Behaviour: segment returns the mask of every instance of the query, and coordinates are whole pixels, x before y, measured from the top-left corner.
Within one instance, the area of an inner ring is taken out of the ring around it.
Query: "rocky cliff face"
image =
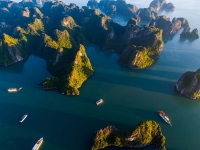
[[[27,51],[23,49],[22,43],[17,39],[13,38],[10,36],[6,34],[3,34],[3,40],[1,41],[0,48],[0,65],[7,66],[17,62],[22,61],[25,57],[29,56],[28,55]]]
[[[3,2],[3,5],[0,1],[0,12],[2,12],[4,16],[2,19],[0,13],[0,65],[6,66],[17,62],[22,60],[28,56],[32,52],[38,54],[42,57],[47,61],[47,68],[51,73],[55,77],[46,79],[43,85],[45,89],[57,89],[64,94],[71,95],[79,95],[79,89],[82,85],[93,72],[93,70],[84,48],[82,44],[85,39],[81,32],[79,27],[71,16],[64,14],[67,13],[72,13],[80,15],[81,11],[74,13],[78,7],[74,4],[67,6],[61,2],[57,2],[53,3],[51,2],[47,3],[43,9],[36,7],[33,3],[29,2],[23,2],[19,3],[15,6],[13,3],[7,2]],[[80,23],[82,18],[78,18]],[[16,6],[19,6],[16,11]],[[9,16],[6,19],[6,15]]]
[[[125,36],[128,40],[127,40],[129,44],[123,52],[119,60],[119,63],[132,69],[141,69],[147,67],[151,65],[157,60],[162,49],[164,45],[164,44],[162,40],[162,30],[152,27],[144,27],[140,29],[140,28],[133,26],[129,27],[128,26]]]
[[[163,30],[163,34],[166,35],[171,36],[175,35],[178,30],[182,27],[182,23],[181,20],[175,19],[172,21],[174,22],[170,21],[170,18],[168,18],[164,15],[161,15],[163,16],[159,16],[155,18],[157,19],[153,20],[152,21],[150,24],[150,26],[155,26],[153,27],[159,28]]]
[[[77,27],[77,26],[74,20],[71,16],[66,16],[68,17],[64,17],[61,21],[61,26],[68,27],[66,28],[72,29],[76,27]]]
[[[126,26],[122,26],[116,23],[109,17],[100,13],[97,9],[90,9],[86,7],[79,9],[77,5],[73,4],[68,6],[58,0],[57,2],[47,2],[41,9],[32,5],[34,3],[22,2],[15,5],[9,2],[4,2],[9,5],[0,5],[1,11],[11,17],[7,21],[4,16],[5,22],[0,27],[0,33],[5,35],[4,39],[0,39],[1,44],[0,51],[0,64],[7,65],[23,60],[29,54],[31,50],[44,58],[47,62],[47,68],[54,77],[45,81],[44,88],[49,89],[55,88],[59,89],[62,93],[75,95],[79,95],[79,89],[84,81],[93,73],[91,65],[84,50],[84,42],[89,42],[100,45],[102,48],[113,49],[122,54],[122,56],[119,61],[122,64],[131,68],[144,68],[154,63],[158,57],[163,46],[162,37],[162,31],[154,27],[145,27],[141,28],[137,26],[139,19],[131,19]],[[137,10],[141,15],[149,9],[138,10],[135,6],[126,4],[125,1],[118,0],[116,1],[110,1],[110,3],[116,3],[116,6],[123,6],[120,11],[128,10],[130,12],[135,13]],[[9,26],[10,30],[6,30],[5,26]],[[17,11],[13,9],[17,7]]]
[[[65,50],[65,52],[57,52],[56,59],[54,54],[54,61],[52,62],[48,62],[48,66],[50,66],[51,72],[55,72],[55,76],[57,73],[57,77],[49,78],[45,80],[43,85],[43,89],[58,89],[62,94],[71,95],[79,95],[79,89],[82,85],[87,79],[89,77],[94,73],[93,69],[85,51],[84,45],[80,45],[77,49],[72,50],[76,52],[70,56],[68,55],[66,58],[66,53],[70,53]],[[58,60],[59,59],[56,63],[54,62],[59,56]]]
[[[98,8],[98,1],[96,0],[89,0],[87,4],[87,6],[88,6],[92,8]]]
[[[154,17],[155,19],[156,14],[157,15],[154,11],[152,11],[148,8],[141,8],[136,12],[136,16],[137,14],[139,16],[141,20],[147,21],[151,21]]]
[[[158,124],[154,121],[152,121],[148,120],[141,123],[134,129],[132,129],[121,131],[119,130],[113,126],[109,126],[103,129],[98,130],[95,137],[94,138],[94,143],[92,147],[92,150],[96,150],[103,149],[109,146],[125,147],[134,148],[139,148],[144,147],[151,144],[156,146],[156,149],[162,150],[166,150],[165,145],[164,147],[165,142],[165,138],[162,133],[159,124]]]
[[[176,84],[176,87],[179,92],[184,95],[188,97],[193,99],[197,99],[200,98],[200,69],[199,69],[195,72],[193,72],[189,71],[185,73],[181,76]]]
[[[154,0],[150,3],[149,8],[150,8],[156,12],[159,12],[161,10],[170,11],[174,11],[175,8],[173,4],[171,3],[167,3],[166,0]]]
[[[175,18],[175,16],[172,20],[172,23],[174,23],[178,20],[182,21],[181,22],[181,27],[186,28],[184,27],[189,27],[189,23],[187,19],[183,18]]]
[[[182,38],[190,39],[191,40],[198,39],[199,37],[198,33],[198,29],[196,29],[196,28],[191,31],[193,32],[190,32],[190,28],[188,27],[184,28],[184,29],[180,35]]]
[[[153,0],[150,4],[148,8],[140,8],[138,9],[136,5],[128,4],[123,0],[115,0],[117,1],[111,0],[100,0],[99,4],[96,0],[89,0],[87,4],[87,6],[89,6],[92,8],[101,8],[106,14],[111,15],[120,14],[131,17],[137,19],[139,18],[144,21],[149,21],[157,16],[157,13],[161,10],[169,11],[173,11],[175,8],[173,4],[172,3],[168,3],[164,0]]]

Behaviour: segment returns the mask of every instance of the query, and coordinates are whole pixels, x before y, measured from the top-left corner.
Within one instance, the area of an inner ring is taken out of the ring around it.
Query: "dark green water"
[[[77,97],[67,96],[60,95],[57,91],[43,91],[37,82],[42,81],[47,76],[51,76],[46,70],[46,65],[45,61],[35,56],[31,56],[24,61],[8,67],[0,67],[0,146],[0,150],[27,150],[31,149],[40,137],[44,137],[44,142],[39,150],[89,150],[92,145],[92,139],[96,130],[112,125],[120,129],[132,128],[143,120],[154,120],[160,124],[164,135],[166,136],[166,144],[167,150],[199,150],[200,134],[200,102],[191,100],[179,94],[174,87],[177,80],[186,70],[194,71],[200,68],[200,40],[192,41],[180,41],[178,33],[174,38],[167,42],[156,64],[143,70],[131,70],[122,66],[117,63],[119,56],[113,51],[103,51],[91,44],[86,47],[88,55],[95,71],[94,75],[85,83],[81,89],[81,95]],[[175,3],[177,7],[175,12],[168,14],[171,17],[186,17],[190,22],[192,28],[200,26],[200,15],[195,6],[200,4],[197,0],[194,0],[190,2],[177,0]],[[172,128],[162,120],[157,113],[157,110],[164,110],[171,120],[173,125]],[[22,87],[22,91],[15,93],[8,93],[6,88],[13,87]],[[98,107],[94,104],[100,98],[104,98],[104,103]],[[19,121],[26,112],[30,116],[21,124]],[[123,148],[108,148],[105,150],[131,150]],[[127,20],[122,20],[116,17],[116,22],[121,20],[121,24],[125,24]],[[141,6],[148,6],[144,0],[141,1]],[[155,149],[152,147],[148,147],[141,150],[150,150]],[[138,5],[140,1],[136,0]]]

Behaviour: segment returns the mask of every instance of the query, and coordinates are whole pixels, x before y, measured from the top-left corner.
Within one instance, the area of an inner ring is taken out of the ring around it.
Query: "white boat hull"
[[[32,149],[33,150],[38,150],[39,148],[43,142],[43,138],[40,138],[37,142]]]
[[[22,123],[25,119],[26,119],[28,115],[24,115],[20,121],[18,121]]]

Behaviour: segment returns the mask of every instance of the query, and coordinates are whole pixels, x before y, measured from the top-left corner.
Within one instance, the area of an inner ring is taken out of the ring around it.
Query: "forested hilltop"
[[[103,129],[98,130],[94,138],[94,143],[92,147],[92,150],[96,150],[103,149],[110,146],[125,147],[135,148],[139,148],[144,147],[150,145],[155,145],[156,149],[159,150],[166,150],[165,143],[166,139],[164,135],[162,134],[160,125],[154,121],[150,120],[146,120],[137,125],[135,128],[126,130],[119,130],[113,126],[109,126]]]
[[[9,2],[1,1],[0,4],[0,64],[6,66],[22,60],[27,57],[32,53],[35,53],[45,59],[47,63],[47,68],[53,76],[52,78],[47,78],[43,83],[43,89],[58,89],[62,94],[73,95],[79,95],[79,89],[82,85],[94,72],[90,62],[85,51],[84,45],[88,43],[93,43],[98,45],[104,49],[113,49],[118,53],[122,54],[119,60],[121,64],[131,68],[144,68],[154,63],[158,57],[163,47],[162,34],[162,30],[151,26],[138,27],[135,19],[130,19],[126,26],[122,26],[116,23],[109,17],[101,14],[99,10],[86,7],[79,8],[76,4],[67,5],[60,1],[58,2],[46,2],[41,9],[31,2],[23,2],[17,3],[10,1]]]

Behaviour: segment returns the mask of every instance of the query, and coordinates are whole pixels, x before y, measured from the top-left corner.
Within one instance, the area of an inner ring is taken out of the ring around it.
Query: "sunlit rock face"
[[[108,126],[103,129],[99,129],[96,133],[95,137],[94,138],[94,143],[91,149],[94,150],[98,150],[103,149],[110,146],[123,147],[135,148],[139,148],[144,147],[151,144],[155,146],[156,150],[166,150],[165,144],[165,140],[166,140],[165,136],[162,134],[160,125],[154,121],[149,120],[145,121],[144,121],[139,124],[134,128],[133,129],[121,130],[118,129],[113,126]]]
[[[141,28],[141,29],[135,26],[128,26],[127,29],[125,36],[129,42],[130,44],[125,49],[122,53],[122,54],[119,60],[119,63],[132,69],[140,69],[145,68],[153,64],[158,59],[160,52],[161,52],[164,45],[163,41],[162,40],[162,30],[159,29],[154,27],[145,27]]]
[[[168,18],[164,15],[160,16],[159,16],[155,18],[155,19],[151,21],[150,26],[155,26],[153,27],[159,28],[163,30],[163,35],[167,35],[172,36],[176,34],[178,30],[182,27],[182,23],[181,20],[177,19],[172,21],[170,21],[170,18]]]
[[[188,71],[181,76],[177,82],[176,85],[177,90],[182,94],[190,98],[195,99],[199,99],[200,97],[200,69],[199,69],[195,72]]]

